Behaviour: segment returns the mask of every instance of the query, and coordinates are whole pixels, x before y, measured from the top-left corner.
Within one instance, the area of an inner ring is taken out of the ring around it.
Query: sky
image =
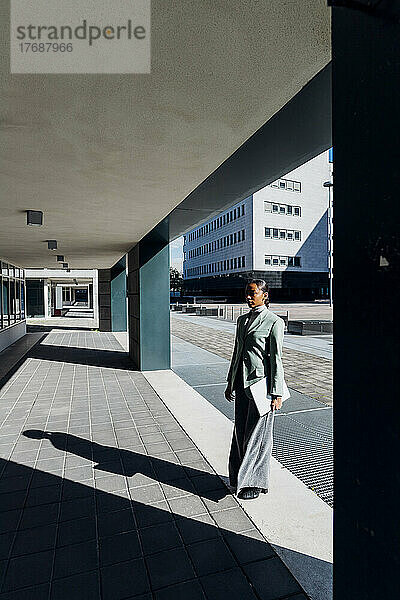
[[[183,269],[183,235],[174,241],[170,245],[170,266],[176,268],[181,274]]]

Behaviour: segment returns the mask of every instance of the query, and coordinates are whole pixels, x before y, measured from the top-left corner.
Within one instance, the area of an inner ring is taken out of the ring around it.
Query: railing
[[[177,304],[170,304],[171,310],[181,312],[184,314],[193,314],[197,316],[201,316],[214,317],[232,322],[236,322],[237,318],[250,310],[247,306],[220,304],[215,305],[193,304],[186,303],[186,304]],[[275,313],[282,318],[285,322],[287,328],[289,317],[289,311],[280,311]]]

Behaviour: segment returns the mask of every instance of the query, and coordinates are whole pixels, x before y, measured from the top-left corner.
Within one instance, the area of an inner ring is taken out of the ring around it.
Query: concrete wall
[[[0,352],[6,348],[10,345],[15,342],[26,334],[26,323],[27,322],[23,321],[18,323],[3,330],[0,330]]]

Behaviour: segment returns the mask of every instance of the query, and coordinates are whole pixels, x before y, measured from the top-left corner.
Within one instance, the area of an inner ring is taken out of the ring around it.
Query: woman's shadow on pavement
[[[122,476],[131,477],[137,474],[141,474],[160,483],[171,484],[175,487],[191,493],[196,490],[199,495],[214,500],[221,499],[230,493],[217,475],[177,463],[165,461],[159,458],[124,449],[99,444],[86,439],[62,432],[48,432],[41,430],[27,430],[22,433],[26,438],[37,439],[48,439],[54,448],[71,453],[75,455],[96,463],[93,468],[99,471],[103,471]]]

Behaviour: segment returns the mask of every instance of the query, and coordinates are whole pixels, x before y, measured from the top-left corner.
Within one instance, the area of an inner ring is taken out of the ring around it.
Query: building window
[[[294,266],[297,267],[301,267],[301,257],[297,256],[295,257],[294,258]]]
[[[244,216],[245,214],[245,207],[244,203],[241,207],[241,215]]]
[[[287,231],[287,240],[293,240],[294,232],[292,231]]]
[[[273,232],[273,238],[277,239],[278,237],[278,229],[275,229],[274,227]]]
[[[24,271],[5,262],[0,261],[0,330],[25,319],[25,292]]]
[[[301,211],[300,207],[293,207],[292,205],[280,204],[275,204],[271,202],[265,201],[264,204],[264,211],[284,215],[284,214],[289,215],[301,216]]]
[[[267,266],[271,265],[271,257],[267,256],[265,256],[265,265],[269,265]]]
[[[271,182],[271,187],[279,188],[279,189],[297,192],[301,192],[301,182],[299,182],[291,180],[283,179],[279,179],[272,183]]]
[[[287,262],[287,257],[280,257],[280,266],[286,266]]]
[[[295,240],[301,240],[301,232],[299,231],[295,231],[294,234]]]
[[[244,269],[245,265],[245,256],[243,256],[242,259],[242,266]]]
[[[286,231],[284,230],[280,230],[279,234],[279,238],[282,239],[286,239]]]
[[[273,257],[272,262],[272,263],[274,266],[278,266],[279,264],[279,259],[277,257]]]

